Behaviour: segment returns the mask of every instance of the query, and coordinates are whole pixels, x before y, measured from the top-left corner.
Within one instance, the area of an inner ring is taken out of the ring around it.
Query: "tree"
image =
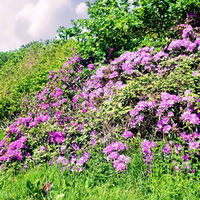
[[[187,16],[187,13],[191,11],[197,12],[200,5],[199,0],[177,0],[179,1],[171,0],[137,0],[131,3],[127,0],[97,0],[93,3],[87,2],[89,19],[80,19],[76,21],[72,21],[73,28],[68,29],[60,28],[61,38],[65,38],[66,36],[75,37],[78,42],[80,52],[87,58],[92,55],[96,57],[98,61],[103,60],[108,56],[109,48],[113,48],[118,51],[118,55],[124,51],[131,50],[135,47],[141,44],[145,37],[150,37],[165,38],[167,35],[170,28],[178,22],[182,23]],[[129,6],[133,6],[132,10]],[[86,32],[82,32],[83,28]]]

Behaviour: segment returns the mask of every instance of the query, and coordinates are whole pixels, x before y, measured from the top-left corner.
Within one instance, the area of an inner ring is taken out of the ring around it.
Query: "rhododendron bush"
[[[130,150],[133,143],[141,140],[141,152],[143,156],[143,162],[149,165],[149,172],[153,169],[157,160],[162,160],[171,169],[177,171],[195,172],[198,167],[200,130],[200,113],[199,80],[200,76],[199,65],[200,37],[199,28],[194,28],[188,24],[182,24],[174,29],[178,38],[171,41],[167,47],[163,47],[162,51],[156,52],[153,47],[144,47],[135,52],[126,52],[106,66],[95,64],[81,65],[82,58],[75,54],[65,63],[58,73],[50,70],[49,81],[40,93],[36,92],[34,98],[25,97],[22,104],[23,110],[20,117],[5,130],[5,137],[0,143],[0,161],[2,170],[12,166],[19,167],[19,164],[26,167],[32,164],[37,165],[42,163],[61,164],[63,170],[69,168],[73,171],[81,171],[87,168],[88,159],[92,159],[91,152],[102,147],[102,154],[105,158],[105,162],[111,163],[118,173],[126,170],[131,160]],[[177,73],[183,78],[172,82],[167,81]],[[145,90],[153,83],[154,89]],[[152,79],[149,83],[140,81]],[[138,87],[139,82],[141,87]]]

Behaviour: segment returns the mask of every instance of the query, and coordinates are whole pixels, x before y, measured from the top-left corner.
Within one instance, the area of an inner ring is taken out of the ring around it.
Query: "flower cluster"
[[[110,101],[119,94],[119,91],[126,87],[129,80],[135,78],[139,78],[145,74],[156,73],[160,76],[165,71],[176,68],[176,64],[171,67],[166,66],[163,70],[159,63],[172,59],[176,62],[193,53],[200,49],[200,38],[192,26],[185,25],[180,27],[182,31],[182,39],[174,40],[170,43],[168,47],[159,52],[154,51],[153,47],[144,47],[135,52],[126,52],[106,66],[96,65],[92,63],[85,65],[81,64],[82,58],[75,54],[69,59],[63,65],[59,72],[51,71],[48,77],[48,82],[41,92],[36,92],[34,98],[26,98],[23,103],[23,117],[20,117],[6,129],[6,137],[0,143],[0,163],[15,161],[26,162],[30,157],[34,159],[35,154],[38,150],[43,156],[47,150],[45,143],[48,144],[57,154],[55,163],[62,163],[63,168],[70,166],[72,171],[83,171],[83,166],[90,158],[89,154],[85,153],[82,157],[78,156],[78,151],[86,152],[90,147],[94,148],[98,145],[98,141],[103,141],[105,137],[98,126],[92,126],[92,120],[96,117],[97,121],[103,120],[95,116],[91,116],[93,112],[98,113],[101,103]],[[149,165],[153,159],[156,152],[152,150],[158,146],[156,141],[149,141],[149,136],[156,135],[158,140],[164,139],[167,137],[179,137],[182,143],[174,145],[172,142],[166,143],[162,150],[163,157],[167,158],[173,151],[181,157],[184,162],[188,162],[186,151],[195,156],[198,155],[199,143],[199,126],[200,122],[199,105],[200,100],[196,97],[193,97],[191,92],[186,90],[184,96],[163,92],[153,99],[145,97],[138,97],[131,106],[127,115],[127,127],[123,127],[124,133],[119,132],[128,143],[128,138],[133,138],[139,131],[144,139],[141,144],[141,148],[146,164]],[[106,143],[110,142],[108,146],[103,149],[103,153],[107,155],[107,159],[113,162],[113,165],[117,172],[123,172],[126,168],[131,158],[119,153],[128,150],[128,146],[121,142],[113,142],[116,138],[111,137]],[[195,68],[192,75],[196,80],[199,73]],[[189,168],[189,163],[185,163],[186,168]],[[27,113],[27,117],[24,117],[24,113]],[[183,52],[188,55],[182,55]],[[182,155],[179,154],[181,150]]]
[[[126,131],[123,133],[123,137],[126,139],[129,138],[133,138],[133,133],[130,131]]]
[[[6,150],[6,149],[2,147],[6,147],[7,142],[4,140],[2,140],[0,146],[1,144],[1,149],[0,156],[1,154],[0,161],[2,161],[7,162],[12,160],[16,160],[21,161],[23,158],[23,149],[28,149],[26,145],[25,145],[27,141],[26,137],[23,136],[21,137],[17,140],[14,141],[9,144],[7,151]]]
[[[104,154],[110,154],[107,156],[107,160],[112,160],[113,162],[113,166],[114,166],[116,171],[119,173],[127,169],[126,163],[127,165],[130,161],[130,157],[125,156],[124,154],[119,155],[118,152],[127,150],[128,148],[129,147],[120,142],[115,142],[117,143],[112,143],[103,150]]]
[[[148,166],[152,160],[154,155],[153,156],[154,152],[152,152],[152,148],[154,147],[155,148],[157,147],[157,143],[155,142],[151,142],[145,139],[145,140],[142,141],[141,146],[141,150],[143,154],[144,158],[144,160]]]
[[[83,170],[82,165],[83,167],[84,163],[87,163],[90,158],[90,154],[87,152],[86,151],[82,157],[76,156],[78,155],[73,155],[70,160],[67,160],[64,156],[60,156],[54,161],[56,162],[50,162],[50,164],[57,164],[61,163],[62,167],[61,171],[62,170],[67,169],[69,166],[71,170],[72,171],[76,171],[76,172],[80,171],[79,172]]]

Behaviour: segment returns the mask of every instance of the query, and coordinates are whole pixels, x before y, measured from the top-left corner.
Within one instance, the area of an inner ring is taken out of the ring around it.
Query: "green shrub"
[[[51,43],[45,47],[42,43],[35,42],[31,43],[29,47],[25,49],[25,52],[22,59],[18,63],[14,63],[10,61],[3,64],[0,70],[0,121],[6,117],[10,117],[11,119],[12,114],[17,114],[20,110],[20,105],[23,98],[27,93],[34,94],[34,92],[39,91],[44,87],[47,82],[47,78],[49,71],[53,70],[57,71],[63,64],[68,56],[72,56],[73,52],[71,48],[76,46],[76,42],[73,40],[65,42]]]

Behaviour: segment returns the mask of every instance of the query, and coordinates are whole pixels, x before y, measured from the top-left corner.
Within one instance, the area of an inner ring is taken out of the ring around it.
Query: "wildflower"
[[[41,151],[45,151],[46,149],[44,146],[40,147],[39,151],[40,150]]]
[[[91,141],[91,145],[94,146],[96,145],[96,140],[97,142],[96,138],[93,138]]]
[[[114,164],[113,164],[117,172],[120,173],[123,171],[127,170],[125,169],[127,168],[125,163],[118,162]]]
[[[137,122],[142,122],[144,118],[144,116],[142,115],[137,115],[139,116],[135,116],[137,117],[135,118]]]
[[[192,75],[193,76],[198,76],[199,74],[199,72],[197,70],[193,72]]]
[[[130,123],[130,127],[133,128],[135,128],[137,123],[135,120],[132,120]]]
[[[76,164],[79,166],[80,166],[87,162],[88,161],[88,157],[86,156],[82,156],[77,162]]]
[[[199,148],[199,143],[195,141],[193,142],[189,142],[189,150],[192,149],[197,150],[195,149]]]
[[[180,168],[176,165],[174,168],[177,172],[180,172]]]
[[[125,131],[123,134],[123,136],[125,139],[130,138],[134,137],[133,136],[132,132],[128,131]]]
[[[149,165],[152,159],[153,159],[153,155],[151,150],[153,146],[154,147],[157,147],[157,143],[155,142],[151,142],[145,139],[145,140],[142,141],[141,145],[141,149],[144,157],[144,161],[146,161],[146,165]]]
[[[180,154],[180,152],[183,146],[181,145],[176,144],[175,147],[175,153]]]
[[[155,108],[156,106],[156,102],[154,101],[149,101],[148,103],[147,101],[147,106],[150,108]]]
[[[118,155],[118,160],[121,162],[123,162],[127,164],[130,162],[131,158],[126,156],[123,154],[119,156]]]
[[[163,154],[165,154],[166,155],[171,153],[171,148],[169,144],[166,144],[165,148],[164,146],[162,150]]]
[[[113,160],[117,159],[119,156],[117,152],[114,152],[110,153],[107,157],[109,161],[110,159]]]
[[[163,127],[163,132],[166,133],[167,133],[173,128],[169,125],[167,125]]]
[[[137,115],[139,111],[137,110],[131,110],[130,113],[131,116],[136,116]]]
[[[174,116],[174,113],[173,112],[169,112],[168,115],[169,119],[170,118]]]
[[[82,111],[82,113],[86,113],[87,111],[87,109],[83,108]]]
[[[200,119],[199,118],[196,114],[191,114],[190,117],[189,121],[190,119],[190,124],[199,124],[200,123]]]
[[[129,149],[127,148],[129,147],[125,145],[121,142],[117,142],[115,143],[111,143],[110,145],[103,149],[104,154],[108,154],[115,150],[116,151],[120,152],[121,151]]]
[[[167,117],[163,117],[162,120],[163,124],[167,124],[170,123],[170,119]]]

